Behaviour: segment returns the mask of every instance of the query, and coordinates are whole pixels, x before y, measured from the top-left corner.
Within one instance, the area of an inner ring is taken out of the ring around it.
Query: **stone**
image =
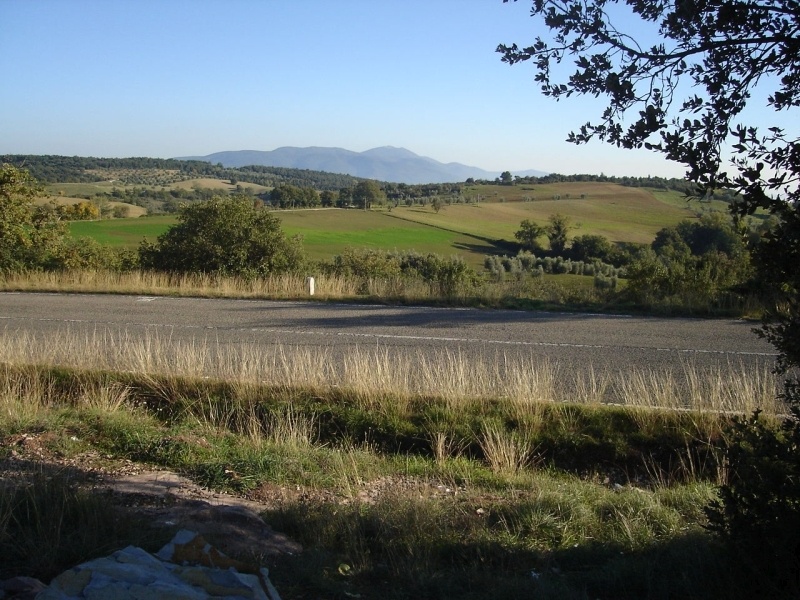
[[[174,537],[172,541],[163,547],[156,555],[161,560],[168,561],[178,565],[185,564],[195,564],[222,569],[234,568],[243,572],[257,572],[256,568],[240,561],[230,558],[206,542],[204,538],[195,532],[183,529],[179,531]]]
[[[42,600],[76,600],[80,599],[101,600],[198,600],[211,597],[221,600],[281,600],[277,592],[269,581],[267,570],[250,566],[230,558],[209,544],[196,532],[181,529],[155,556],[132,545],[107,557],[91,560],[59,575],[36,598]],[[236,567],[250,568],[251,573],[240,573]]]

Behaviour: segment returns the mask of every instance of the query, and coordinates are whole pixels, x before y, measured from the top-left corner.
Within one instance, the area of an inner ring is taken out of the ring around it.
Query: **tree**
[[[702,305],[709,307],[724,299],[735,287],[744,284],[751,275],[751,264],[742,239],[724,219],[712,216],[704,216],[698,221],[685,220],[672,227],[667,227],[658,231],[651,246],[651,252],[643,252],[627,266],[628,285],[624,293],[638,303],[647,304],[653,301],[666,299],[677,301],[687,307]]]
[[[48,205],[36,207],[33,200],[42,195],[42,191],[27,170],[17,168],[9,164],[3,164],[0,170],[0,273],[42,268],[58,268],[57,257],[66,236],[66,230],[54,206]]]
[[[156,270],[181,273],[198,272],[247,277],[253,277],[292,271],[302,264],[301,243],[299,237],[287,238],[281,229],[279,219],[260,204],[247,197],[217,197],[208,201],[186,206],[178,217],[179,223],[160,236],[155,244],[144,242],[140,245],[139,253],[142,267]]]
[[[332,207],[336,205],[338,195],[334,192],[329,190],[325,190],[320,193],[320,202],[323,207]]]
[[[505,171],[503,172],[502,172],[499,178],[501,184],[504,185],[512,185],[513,183],[513,177],[510,171]]]
[[[546,233],[549,240],[551,251],[554,255],[559,256],[563,254],[568,240],[568,232],[571,227],[569,218],[559,214],[554,214],[549,217],[549,224],[546,228]]]
[[[592,234],[586,234],[575,237],[572,241],[569,255],[572,260],[579,261],[589,262],[593,260],[599,260],[609,263],[614,263],[618,257],[618,253],[614,245],[604,236]]]
[[[695,197],[706,198],[717,190],[735,192],[730,208],[736,218],[764,208],[777,218],[778,225],[764,237],[754,254],[763,289],[781,310],[770,311],[762,333],[778,349],[777,371],[785,375],[784,395],[793,413],[781,434],[769,437],[757,415],[734,430],[729,452],[731,478],[721,490],[722,502],[709,511],[713,526],[735,547],[748,549],[749,563],[763,570],[759,581],[770,580],[787,595],[800,593],[797,530],[800,525],[800,383],[797,374],[800,363],[800,247],[800,138],[790,114],[800,106],[800,4],[794,0],[691,0],[668,2],[653,0],[534,0],[532,14],[541,18],[553,34],[548,40],[539,36],[531,46],[498,45],[498,51],[509,65],[532,59],[543,93],[557,100],[580,94],[605,97],[608,106],[594,123],[588,122],[567,137],[571,142],[584,143],[596,138],[623,148],[645,148],[686,166],[688,179],[695,184]],[[756,98],[765,98],[766,109],[773,111],[774,126],[758,129],[761,123],[745,122],[745,108]],[[572,58],[575,70],[561,79],[564,72],[559,63]],[[775,540],[786,541],[787,526],[792,547],[776,547]]]
[[[546,234],[546,228],[537,224],[533,221],[526,219],[520,223],[520,229],[514,234],[515,238],[519,241],[523,248],[532,252],[541,251],[541,247],[537,239]]]
[[[345,208],[349,206],[353,200],[353,188],[341,188],[339,191],[336,206],[340,208]]]
[[[5,163],[0,171],[0,273],[33,270],[46,270],[101,269],[124,270],[135,268],[135,262],[123,251],[118,251],[103,247],[94,240],[87,238],[74,239],[69,236],[63,218],[84,218],[85,214],[100,216],[93,204],[81,202],[71,207],[50,202],[42,205],[35,205],[34,200],[42,195],[41,189],[28,172]]]
[[[378,183],[372,180],[361,180],[355,187],[353,191],[352,198],[356,205],[367,210],[373,204],[381,203],[386,198]]]
[[[781,323],[800,332],[800,268],[800,150],[800,137],[780,126],[800,104],[800,5],[792,0],[757,2],[751,0],[663,2],[652,0],[534,0],[532,15],[541,18],[553,34],[551,40],[539,36],[531,46],[499,45],[497,50],[509,65],[532,60],[543,93],[557,100],[578,94],[606,97],[608,105],[595,123],[586,123],[567,137],[574,143],[586,143],[594,138],[625,148],[646,148],[687,166],[687,178],[696,184],[696,196],[703,198],[718,190],[738,193],[730,208],[739,217],[764,207],[778,218],[779,226],[767,236],[755,255],[762,276],[778,305],[789,307],[764,332],[786,356],[779,365],[800,365],[800,341],[786,345]],[[776,124],[764,133],[756,126],[742,122],[744,111],[757,89],[767,108],[784,114],[775,116]],[[571,58],[576,69],[559,81],[564,70],[557,65]],[[641,39],[641,31],[650,31],[654,42]]]

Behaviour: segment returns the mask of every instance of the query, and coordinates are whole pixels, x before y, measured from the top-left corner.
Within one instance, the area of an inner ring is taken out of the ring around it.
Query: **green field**
[[[445,230],[425,224],[394,218],[397,209],[392,212],[364,211],[349,209],[286,211],[280,214],[284,229],[290,235],[298,233],[303,236],[305,250],[311,259],[329,259],[348,247],[393,250],[413,250],[423,253],[435,253],[447,256],[455,254],[462,255],[471,265],[482,265],[484,255],[495,252],[495,246],[489,242],[469,234]]]
[[[177,222],[175,216],[158,216],[154,217],[146,217],[119,219],[112,219],[96,221],[76,221],[68,223],[70,234],[74,237],[87,237],[92,238],[104,245],[115,247],[137,247],[143,238],[153,241]]]
[[[684,219],[696,218],[697,212],[711,208],[723,210],[725,205],[711,206],[695,202],[687,203],[679,193],[601,183],[561,183],[538,186],[475,186],[467,189],[465,196],[481,195],[483,199],[479,204],[447,204],[438,214],[430,207],[398,207],[391,210],[320,209],[277,212],[288,235],[301,234],[308,257],[317,260],[329,259],[348,247],[393,250],[412,250],[446,256],[459,254],[472,266],[481,266],[486,254],[506,251],[494,243],[499,240],[512,241],[521,221],[528,218],[545,225],[549,216],[558,213],[569,217],[573,226],[571,235],[600,234],[615,242],[650,243],[659,229],[675,224]],[[173,215],[70,223],[71,235],[92,237],[105,245],[135,247],[145,238],[152,241],[177,221]],[[559,194],[562,199],[551,199]]]

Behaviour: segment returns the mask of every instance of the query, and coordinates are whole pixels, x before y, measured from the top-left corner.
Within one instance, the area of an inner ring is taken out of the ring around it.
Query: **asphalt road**
[[[41,336],[57,332],[85,336],[87,332],[123,332],[135,336],[161,332],[175,340],[204,340],[222,344],[251,343],[269,345],[324,347],[329,353],[345,353],[356,347],[429,354],[450,350],[486,358],[519,355],[547,359],[561,367],[619,371],[631,368],[680,368],[688,362],[700,367],[757,367],[774,364],[774,349],[752,332],[754,324],[735,320],[680,319],[499,310],[454,309],[221,299],[206,299],[120,295],[0,293],[0,330],[10,334],[29,332]]]

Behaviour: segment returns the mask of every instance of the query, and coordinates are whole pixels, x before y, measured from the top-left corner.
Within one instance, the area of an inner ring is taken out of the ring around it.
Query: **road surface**
[[[775,350],[752,332],[754,325],[740,320],[642,317],[501,310],[456,309],[227,299],[208,299],[122,295],[0,293],[0,330],[9,336],[25,332],[43,336],[65,332],[80,336],[106,331],[136,336],[160,332],[174,340],[204,340],[222,344],[250,343],[267,346],[320,347],[335,355],[350,352],[355,347],[384,349],[433,355],[444,350],[458,351],[464,356],[545,358],[560,367],[623,370],[634,368],[679,368],[688,361],[700,367],[729,366],[758,368],[774,364]]]

